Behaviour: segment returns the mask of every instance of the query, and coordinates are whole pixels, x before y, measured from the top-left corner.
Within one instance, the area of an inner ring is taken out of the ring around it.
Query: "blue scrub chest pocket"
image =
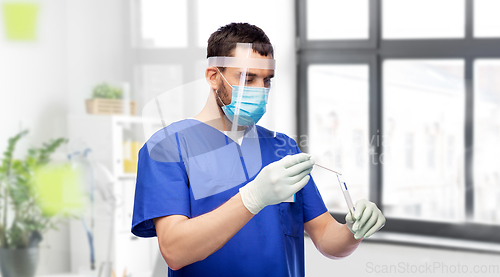
[[[301,198],[297,192],[295,199],[295,202],[283,202],[279,204],[279,208],[281,224],[282,229],[285,235],[293,237],[298,237],[303,235],[303,202]]]

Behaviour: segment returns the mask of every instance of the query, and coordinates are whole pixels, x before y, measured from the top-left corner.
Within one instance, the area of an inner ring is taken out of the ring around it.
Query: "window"
[[[414,167],[414,153],[415,149],[414,142],[414,135],[411,133],[407,133],[405,136],[405,164],[407,169],[413,169]],[[393,161],[392,156],[386,156],[386,161],[390,163],[391,162]],[[391,118],[387,119],[391,121]],[[394,140],[390,140],[393,142],[394,144]]]
[[[430,133],[428,134],[427,135],[427,165],[428,169],[433,170],[435,170],[436,150],[436,137],[437,135]]]
[[[384,213],[389,217],[414,218],[432,220],[463,221],[465,216],[463,164],[464,160],[463,149],[457,151],[454,167],[450,170],[443,170],[446,166],[446,141],[451,136],[463,145],[464,129],[463,131],[465,90],[464,85],[464,62],[460,60],[420,60],[387,60],[384,64],[383,88],[384,92],[384,125],[390,122],[393,126],[389,133],[384,133],[383,138],[391,137],[392,150],[390,156],[386,154],[383,166],[384,186]],[[447,200],[442,199],[446,194]],[[399,143],[398,139],[405,140]]]
[[[455,144],[456,139],[455,136],[451,135],[448,136],[447,145],[448,150],[447,153],[447,163],[448,169],[451,169],[454,165],[454,163],[456,159],[456,154],[458,149]]]
[[[299,146],[317,156],[328,156],[330,165],[363,177],[350,186],[359,186],[365,194],[382,209],[391,224],[387,224],[382,231],[407,233],[494,242],[500,240],[500,143],[500,84],[497,80],[500,73],[500,20],[496,13],[499,3],[495,0],[370,0],[367,7],[364,1],[330,2],[296,0],[299,38],[298,119],[299,137],[308,137],[307,147]],[[331,115],[321,110],[333,110],[343,103],[350,103],[345,93],[338,94],[339,76],[349,76],[352,68],[368,64],[367,87],[360,90],[354,84],[346,89],[349,93],[360,92],[356,104],[349,107],[349,111],[366,117],[367,127],[359,128],[353,125],[349,131],[342,134],[342,145],[331,139],[320,140],[321,122],[332,121],[339,132],[344,125],[339,110]],[[338,23],[322,17],[330,9],[342,9],[358,22],[353,24],[348,18],[342,22],[349,30],[350,35],[335,33]],[[342,223],[347,210],[342,204],[329,204],[331,214]],[[369,25],[368,39],[358,31]],[[329,192],[321,191],[322,195],[335,193],[336,187]],[[367,135],[369,142],[356,143],[360,137],[362,142]],[[321,176],[312,176],[322,184]],[[324,97],[333,97],[330,103]],[[321,68],[324,79],[319,77]],[[360,198],[353,195],[354,202]]]
[[[318,164],[342,173],[353,197],[360,198],[368,198],[369,169],[368,164],[368,100],[369,96],[368,83],[369,65],[323,64],[313,64],[308,67],[308,91],[311,92],[308,99],[310,114],[308,123],[309,127],[309,152]],[[342,195],[338,193],[338,183],[331,172],[316,167],[312,175],[325,202],[330,211],[340,212],[345,210],[345,201]]]
[[[376,15],[377,11],[377,5],[375,1],[369,0],[352,0],[348,1],[334,0],[296,0],[296,13],[300,18],[304,20],[304,24],[299,24],[298,29],[300,34],[297,41],[300,48],[319,49],[342,49],[347,47],[364,48],[375,48],[377,41],[376,27],[378,24]]]
[[[232,22],[247,22],[255,25],[263,29],[271,40],[272,44],[278,44],[281,37],[280,32],[289,28],[288,26],[283,29],[283,24],[286,20],[282,16],[291,16],[293,12],[291,5],[285,0],[277,0],[273,1],[263,0],[254,0],[251,2],[237,4],[234,0],[217,0],[211,1],[197,0],[197,14],[196,21],[198,34],[197,39],[197,43],[198,47],[205,47],[210,34],[220,27]],[[276,24],[277,19],[282,19],[282,24]]]
[[[474,119],[474,193],[474,219],[479,222],[500,225],[500,106],[500,82],[498,77],[500,73],[500,59],[477,59],[474,64],[475,92]]]
[[[474,0],[474,37],[481,38],[500,38],[500,17],[498,16],[498,12],[500,9],[500,1],[496,0]]]
[[[188,43],[187,16],[187,0],[168,1],[158,0],[140,0],[140,30],[141,38],[139,46],[145,48],[182,48],[187,47]]]
[[[432,38],[461,38],[465,37],[465,0],[414,0],[410,1],[392,0],[384,0],[382,8],[383,20],[383,39],[409,39]]]
[[[340,0],[307,0],[307,39],[312,40],[337,39],[343,40],[348,39],[369,39],[369,0],[352,0],[348,1]]]

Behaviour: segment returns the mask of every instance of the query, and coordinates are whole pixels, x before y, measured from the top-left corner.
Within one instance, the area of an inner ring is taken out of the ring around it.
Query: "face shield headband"
[[[271,58],[261,58],[262,56],[252,48],[252,44],[246,43],[238,43],[234,51],[234,57],[208,57],[208,67],[216,67],[224,80],[232,89],[231,103],[227,105],[221,100],[217,90],[216,93],[219,101],[223,103],[222,109],[226,116],[232,123],[231,132],[236,132],[238,126],[249,126],[253,125],[259,121],[266,111],[266,106],[268,99],[269,91],[269,87],[264,85],[248,85],[247,77],[254,75],[256,71],[261,74],[270,74],[274,76],[275,60]],[[233,68],[237,68],[239,75],[239,84],[233,86],[224,75],[219,71],[218,67]],[[259,45],[259,47],[263,47],[269,50],[273,49],[271,45]],[[267,53],[273,53],[271,50]]]

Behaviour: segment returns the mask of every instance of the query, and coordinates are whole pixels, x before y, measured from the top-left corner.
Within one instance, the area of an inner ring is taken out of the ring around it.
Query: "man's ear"
[[[214,67],[208,67],[206,70],[205,75],[207,83],[210,85],[213,90],[215,90],[217,89],[218,79],[217,69]]]

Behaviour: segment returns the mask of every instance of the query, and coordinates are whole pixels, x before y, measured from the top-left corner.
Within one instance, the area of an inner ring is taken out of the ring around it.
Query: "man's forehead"
[[[266,56],[264,56],[259,53],[251,48],[236,47],[234,53],[234,57],[241,58],[249,58],[268,59],[273,59],[272,55],[270,54],[269,54]]]
[[[273,59],[272,55],[270,54],[266,56],[264,56],[259,53],[251,48],[241,47],[235,47],[234,57],[239,58],[265,59]],[[237,74],[241,74],[242,72],[246,71],[247,76],[255,76],[270,77],[274,77],[274,70],[270,69],[265,69],[249,68],[243,69],[245,68],[234,68],[234,69]]]
[[[244,72],[246,72],[247,77],[248,76],[254,76],[266,78],[270,78],[274,77],[274,70],[270,69],[265,69],[245,68],[231,68],[238,76]]]

